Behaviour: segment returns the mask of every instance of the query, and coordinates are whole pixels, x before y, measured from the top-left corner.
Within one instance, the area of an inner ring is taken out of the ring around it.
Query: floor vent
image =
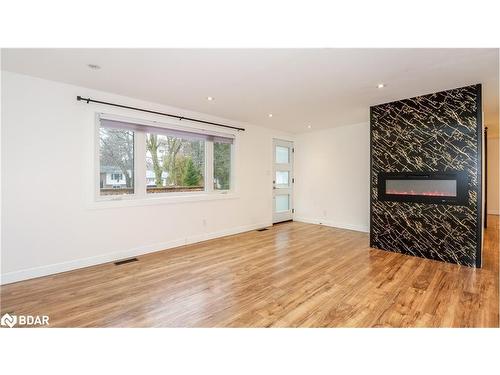
[[[138,259],[136,258],[131,258],[129,259],[121,260],[114,263],[116,266],[121,265],[132,262],[138,261]]]
[[[267,229],[269,228],[262,228],[255,230],[259,232],[265,231],[269,230]]]

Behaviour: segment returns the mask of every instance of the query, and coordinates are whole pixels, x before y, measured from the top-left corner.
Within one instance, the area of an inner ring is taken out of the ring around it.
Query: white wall
[[[295,169],[296,182],[295,187],[296,207],[296,220],[368,232],[369,228],[369,184],[370,166],[369,155],[370,151],[369,138],[369,123],[340,127],[303,134],[296,136]]]
[[[488,166],[487,197],[487,208],[488,214],[500,215],[499,190],[499,175],[500,171],[499,154],[499,138],[488,138],[487,141],[488,142],[487,149]]]
[[[2,71],[2,223],[1,262],[2,284],[113,260],[270,225],[272,220],[272,137],[291,139],[289,135],[243,123],[247,130],[238,134],[236,156],[236,174],[237,194],[230,199],[106,208],[97,208],[92,204],[94,197],[94,149],[95,113],[99,111],[142,119],[163,121],[164,118],[132,111],[76,102],[77,95],[211,120],[241,126],[241,123],[88,89]]]

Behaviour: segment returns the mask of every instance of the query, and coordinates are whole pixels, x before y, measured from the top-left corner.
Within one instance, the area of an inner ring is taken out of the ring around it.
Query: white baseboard
[[[369,233],[369,226],[336,222],[325,220],[313,218],[295,217],[294,216],[294,220],[297,221],[306,223],[326,225],[326,226],[357,231],[362,232]]]
[[[174,248],[182,245],[191,244],[212,239],[240,233],[271,226],[272,221],[262,223],[246,225],[220,231],[187,237],[188,238],[175,240],[163,243],[152,244],[116,252],[64,262],[21,270],[2,274],[0,278],[0,285],[3,285],[34,278],[45,276],[110,262],[118,260]]]
[[[490,215],[500,215],[500,210],[496,210],[490,209],[486,212]]]

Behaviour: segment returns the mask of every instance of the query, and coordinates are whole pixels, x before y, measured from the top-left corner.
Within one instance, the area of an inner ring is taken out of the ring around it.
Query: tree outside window
[[[189,140],[176,137],[157,134],[146,134],[146,144],[147,148],[146,159],[147,173],[146,171],[147,189],[147,193],[155,193],[193,191],[204,191],[205,143],[206,142],[199,140]]]
[[[224,136],[214,135],[189,131],[158,128],[157,134],[154,126],[142,129],[140,125],[101,118],[101,125],[99,129],[99,196],[133,194],[142,197],[149,193],[190,192],[196,191],[231,190],[232,148],[233,139],[230,135]],[[137,168],[141,171],[145,171],[145,176],[139,177],[146,179],[145,189],[141,182],[139,191],[135,191],[135,143],[146,145],[145,159],[140,158]],[[210,182],[207,189],[205,184],[206,178],[205,173],[209,173],[208,177]],[[210,167],[205,169],[207,161]]]
[[[111,128],[101,127],[100,132],[100,195],[134,194],[134,133],[131,131]],[[117,179],[116,177],[122,175],[124,178]]]
[[[230,190],[231,170],[231,144],[225,143],[214,142],[214,190]]]

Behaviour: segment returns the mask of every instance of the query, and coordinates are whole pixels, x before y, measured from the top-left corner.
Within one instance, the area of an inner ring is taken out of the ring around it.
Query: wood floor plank
[[[281,224],[261,232],[254,231],[137,257],[139,261],[116,266],[111,263],[2,286],[0,290],[0,311],[17,314],[50,315],[50,327],[499,327],[499,216],[490,216],[485,238],[482,269],[469,268],[370,248],[367,234],[358,232],[296,222]]]

